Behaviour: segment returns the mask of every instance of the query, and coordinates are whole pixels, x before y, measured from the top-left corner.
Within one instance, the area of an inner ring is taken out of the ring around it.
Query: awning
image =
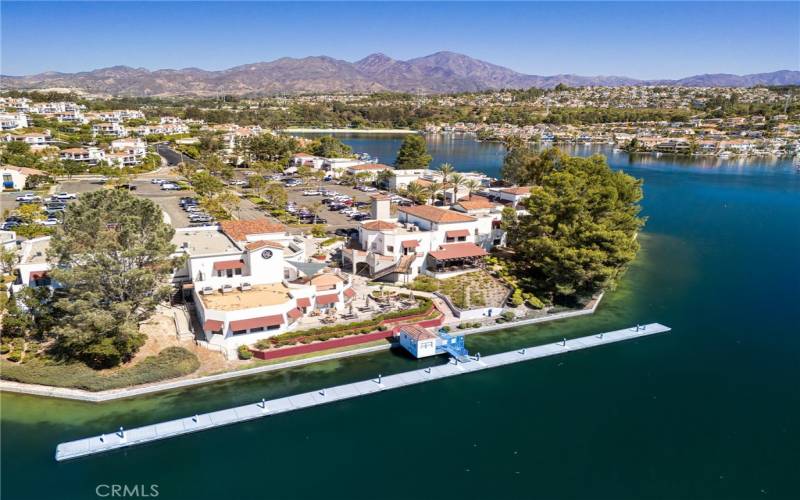
[[[292,319],[297,319],[301,317],[303,313],[302,312],[299,308],[295,308],[288,311],[287,316]]]
[[[283,316],[279,314],[280,315],[274,315],[255,318],[235,321],[230,322],[230,329],[234,331],[247,330],[261,327],[266,328],[266,327],[282,325],[284,322]]]
[[[339,298],[338,299],[338,294],[330,294],[328,295],[316,296],[316,305],[327,305],[332,304],[338,302]]]
[[[345,297],[350,298],[354,297],[356,294],[356,292],[351,288],[345,289],[343,293]]]
[[[407,240],[402,242],[402,244],[401,244],[403,248],[415,248],[419,246],[419,241],[415,240]]]
[[[445,234],[447,238],[451,238],[466,237],[469,235],[469,230],[465,229],[461,229],[463,230],[457,230],[447,231]]]
[[[310,307],[311,303],[310,298],[299,298],[298,297],[297,302],[298,307]]]
[[[47,277],[47,271],[34,271],[29,274],[29,281],[33,281]]]
[[[222,329],[224,325],[224,321],[209,319],[204,322],[203,327],[204,331],[218,331]]]
[[[472,243],[455,243],[453,244],[441,245],[439,250],[428,253],[431,257],[437,260],[445,260],[466,258],[473,257],[481,257],[487,255],[487,252],[482,248]]]
[[[182,289],[193,289],[194,287],[194,283],[186,283],[182,284]]]
[[[235,261],[221,261],[213,263],[213,270],[216,271],[221,270],[236,269],[240,269],[244,267],[244,262],[241,260],[237,260]]]

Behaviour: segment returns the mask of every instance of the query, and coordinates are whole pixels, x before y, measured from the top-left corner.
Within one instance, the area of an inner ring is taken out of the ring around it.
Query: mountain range
[[[353,62],[322,56],[299,58],[282,58],[272,61],[242,65],[219,71],[209,71],[196,68],[150,70],[125,66],[118,66],[77,73],[48,72],[29,76],[0,76],[2,89],[46,89],[59,88],[79,90],[94,94],[129,96],[207,96],[220,94],[241,95],[263,95],[283,93],[369,93],[380,92],[445,93],[510,88],[551,88],[561,83],[571,86],[671,85],[701,87],[744,87],[756,85],[800,85],[800,71],[785,70],[748,75],[716,74],[695,75],[675,80],[642,80],[621,76],[583,76],[568,74],[547,76],[529,75],[453,52],[438,52],[430,55],[403,61],[378,53]]]

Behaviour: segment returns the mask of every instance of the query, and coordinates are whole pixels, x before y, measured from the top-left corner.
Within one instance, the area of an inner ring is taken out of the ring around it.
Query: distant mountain
[[[4,89],[72,88],[96,94],[142,96],[214,95],[221,93],[240,95],[260,95],[282,93],[316,93],[335,92],[368,93],[386,91],[425,93],[444,93],[509,88],[551,88],[561,83],[571,86],[669,85],[723,87],[800,84],[800,71],[787,70],[749,75],[713,74],[697,75],[677,80],[639,80],[622,76],[582,76],[569,74],[548,76],[529,75],[453,52],[439,52],[403,62],[379,53],[370,55],[353,63],[325,56],[287,58],[238,66],[220,71],[208,71],[196,68],[151,70],[119,66],[78,73],[49,72],[27,76],[0,76],[0,83]]]

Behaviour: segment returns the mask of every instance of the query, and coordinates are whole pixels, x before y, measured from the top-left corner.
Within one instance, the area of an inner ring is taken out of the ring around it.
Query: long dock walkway
[[[62,443],[57,446],[55,456],[56,461],[67,460],[222,426],[352,398],[392,389],[501,366],[627,340],[670,331],[669,327],[655,323],[640,326],[492,355],[472,357],[470,362],[460,363],[452,359],[450,363],[423,369],[419,369],[388,376],[377,375],[375,379],[357,382],[271,400],[266,400],[242,406],[126,430],[121,428],[108,434]]]

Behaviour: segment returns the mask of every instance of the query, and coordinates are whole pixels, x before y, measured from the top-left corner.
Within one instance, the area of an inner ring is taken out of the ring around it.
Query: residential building
[[[104,135],[120,137],[124,137],[128,135],[127,129],[124,126],[117,122],[106,122],[102,123],[97,123],[92,125],[92,133],[95,135]]]
[[[14,114],[4,113],[0,113],[0,130],[6,131],[7,130],[14,130],[28,127],[28,120],[26,114],[21,112]]]
[[[0,176],[2,179],[2,186],[3,190],[21,190],[25,189],[27,178],[32,175],[47,175],[46,172],[36,169],[24,167],[20,167],[9,165],[3,165],[0,168]]]
[[[207,344],[216,346],[232,356],[238,346],[298,328],[300,319],[308,315],[342,310],[355,296],[351,279],[347,274],[332,270],[320,272],[320,268],[306,261],[304,240],[288,235],[285,226],[262,220],[224,221],[218,227],[178,229],[173,241],[181,252],[188,256],[185,266],[176,273],[175,280],[182,284],[186,296],[192,300]]]

